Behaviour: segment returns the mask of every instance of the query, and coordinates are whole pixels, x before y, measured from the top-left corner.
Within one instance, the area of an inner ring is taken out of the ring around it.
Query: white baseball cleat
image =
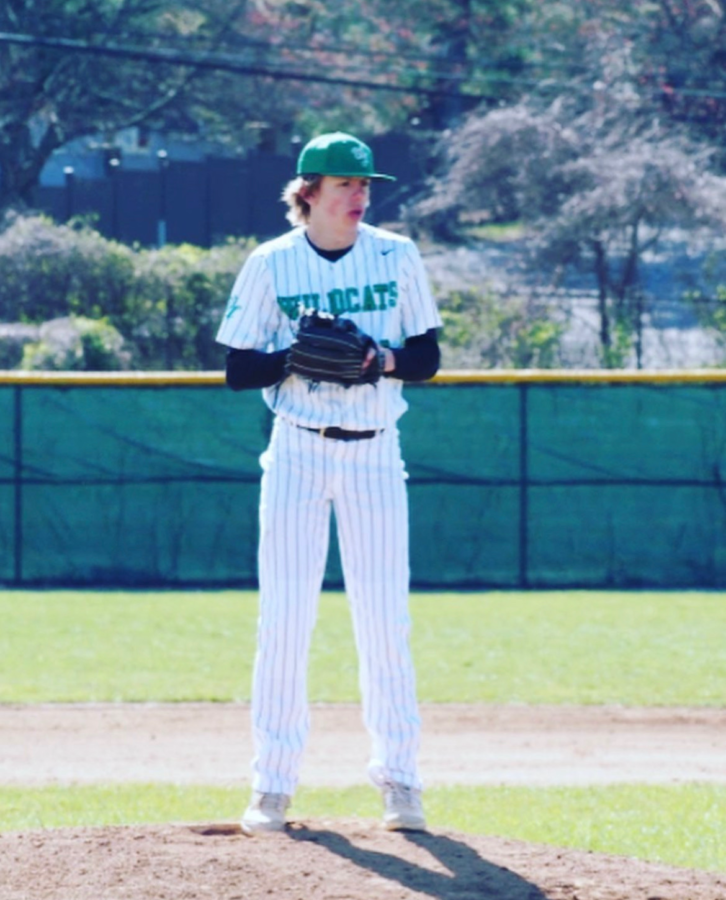
[[[388,782],[381,787],[385,807],[383,819],[384,827],[388,830],[399,830],[422,831],[426,830],[426,822],[423,811],[420,790],[395,782]]]
[[[285,830],[286,821],[285,814],[292,800],[288,795],[280,793],[274,793],[254,792],[250,802],[241,820],[241,828],[243,833],[249,836],[264,832],[276,832]]]

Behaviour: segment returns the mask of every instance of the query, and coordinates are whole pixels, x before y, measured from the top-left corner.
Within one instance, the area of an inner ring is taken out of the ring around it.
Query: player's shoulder
[[[374,226],[367,223],[362,223],[359,227],[359,233],[365,243],[370,245],[383,252],[398,252],[407,253],[416,248],[413,242],[409,237],[378,226]]]

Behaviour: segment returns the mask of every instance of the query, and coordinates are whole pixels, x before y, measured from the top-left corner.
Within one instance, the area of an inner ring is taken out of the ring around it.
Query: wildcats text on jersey
[[[359,288],[355,287],[335,288],[327,293],[327,307],[323,310],[339,316],[348,313],[380,311],[396,307],[398,298],[398,285],[395,280],[384,283],[377,283]],[[301,309],[323,309],[321,305],[321,295],[315,293],[287,296],[278,296],[277,301],[280,307],[291,320],[297,320]]]

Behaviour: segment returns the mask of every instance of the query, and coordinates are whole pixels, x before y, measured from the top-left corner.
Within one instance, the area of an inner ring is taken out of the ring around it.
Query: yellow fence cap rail
[[[204,372],[192,371],[174,372],[164,371],[104,372],[40,371],[34,372],[0,371],[0,385],[73,386],[177,386],[220,385],[225,383],[224,372]]]
[[[509,370],[501,369],[482,371],[450,370],[439,372],[432,381],[436,383],[555,383],[559,382],[582,383],[682,383],[726,382],[726,369],[649,370],[581,369],[555,369]]]
[[[726,369],[651,370],[569,369],[557,369],[547,370],[499,369],[495,370],[442,370],[428,383],[443,384],[602,383],[638,383],[661,384],[690,383],[726,383]],[[136,371],[112,372],[0,371],[0,385],[57,386],[130,386],[139,387],[224,385],[225,379],[223,371]]]

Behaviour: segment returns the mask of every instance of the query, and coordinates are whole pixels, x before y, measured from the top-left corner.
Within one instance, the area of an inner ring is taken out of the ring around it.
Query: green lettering
[[[345,298],[342,290],[337,288],[336,288],[328,292],[328,297],[330,312],[336,315],[341,314],[344,310],[344,306]]]
[[[233,315],[236,310],[241,308],[237,298],[235,297],[228,307],[225,314],[225,318],[228,319]]]
[[[363,311],[375,311],[376,307],[375,300],[372,289],[370,285],[366,285],[364,289],[363,298]]]
[[[293,320],[297,318],[299,313],[300,297],[298,294],[293,296],[278,296],[277,299],[278,304],[286,315]]]
[[[389,282],[390,307],[395,307],[397,304],[398,294],[396,281]]]
[[[379,301],[378,309],[382,310],[386,310],[386,295],[389,289],[389,284],[374,284],[373,289],[376,293],[378,295]]]
[[[360,303],[353,300],[358,297],[359,293],[357,288],[352,287],[345,290],[345,304],[347,312],[356,312],[360,311]]]

